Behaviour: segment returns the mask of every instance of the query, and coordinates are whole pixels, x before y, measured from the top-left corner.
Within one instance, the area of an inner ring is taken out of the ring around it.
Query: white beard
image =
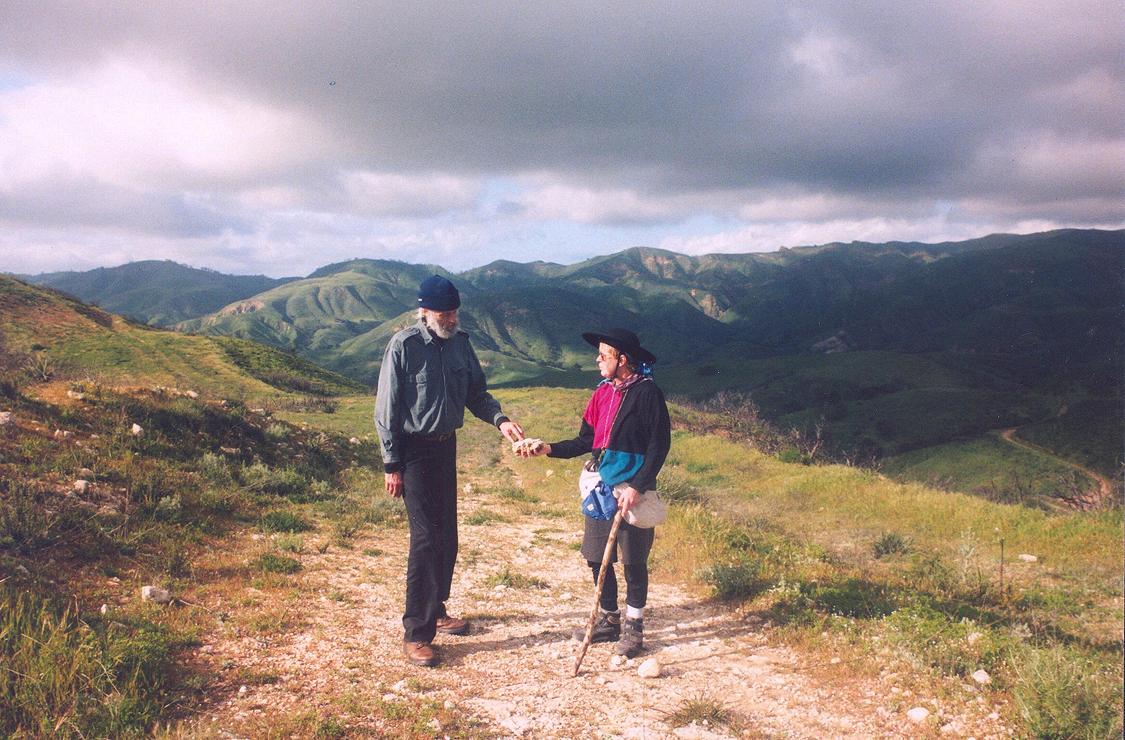
[[[449,339],[455,335],[459,327],[459,320],[455,320],[448,328],[442,327],[436,319],[430,315],[425,315],[424,319],[427,327],[433,334],[442,339]]]

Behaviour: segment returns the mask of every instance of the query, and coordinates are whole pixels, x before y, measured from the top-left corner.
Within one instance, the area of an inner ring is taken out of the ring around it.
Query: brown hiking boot
[[[436,630],[442,633],[454,635],[464,635],[468,633],[470,629],[470,624],[467,620],[446,615],[447,616],[439,617],[436,621]]]
[[[643,619],[637,619],[625,618],[621,634],[620,639],[617,643],[615,652],[628,658],[632,658],[639,654],[643,648]]]
[[[403,642],[403,651],[405,656],[409,662],[415,665],[429,667],[437,666],[439,660],[432,646],[429,642],[408,642]]]

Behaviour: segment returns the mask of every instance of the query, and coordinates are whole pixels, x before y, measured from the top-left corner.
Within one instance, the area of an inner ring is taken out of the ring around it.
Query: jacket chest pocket
[[[468,395],[468,367],[464,362],[455,360],[447,363],[445,367],[445,384],[449,400],[454,406],[463,407]]]

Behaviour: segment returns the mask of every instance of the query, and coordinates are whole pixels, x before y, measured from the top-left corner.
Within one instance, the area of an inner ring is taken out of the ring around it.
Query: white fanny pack
[[[654,489],[643,493],[638,501],[623,517],[626,522],[639,528],[652,528],[664,522],[667,517],[667,505]],[[584,500],[601,480],[600,475],[597,470],[588,470],[584,465],[578,483],[579,496],[580,500]],[[614,493],[619,498],[625,484],[620,484],[614,487]]]

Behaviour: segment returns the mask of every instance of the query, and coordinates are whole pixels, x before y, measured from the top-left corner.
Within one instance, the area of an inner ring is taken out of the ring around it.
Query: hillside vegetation
[[[316,602],[302,587],[301,570],[329,547],[347,551],[366,532],[402,525],[402,507],[383,496],[367,395],[323,397],[334,376],[308,373],[299,395],[269,376],[276,361],[292,379],[307,368],[272,350],[145,329],[42,289],[11,280],[0,294],[5,339],[27,362],[4,366],[0,386],[0,599],[0,721],[5,735],[133,736],[187,718],[242,687],[279,680],[234,666],[204,670],[200,644],[216,638],[279,641],[302,625],[291,604]],[[654,578],[685,583],[702,597],[728,603],[732,616],[826,665],[828,655],[843,656],[837,678],[896,675],[896,685],[955,706],[986,700],[1032,737],[1110,736],[1121,731],[1122,509],[1080,512],[999,503],[918,484],[900,485],[866,469],[790,462],[789,436],[735,415],[675,405],[673,450],[658,486],[673,505],[672,519],[660,530],[653,558]],[[494,500],[494,513],[478,512],[469,528],[503,520],[506,507],[542,509],[577,529],[572,466],[549,460],[512,461],[493,429],[471,421],[462,434],[463,466]],[[375,695],[367,702],[320,696],[317,712],[285,726],[298,735],[340,735],[352,724],[400,736],[431,736],[433,719],[459,737],[480,735],[472,717],[450,707],[390,702]],[[498,391],[505,408],[535,435],[550,439],[572,436],[589,390],[529,388]],[[143,584],[169,587],[174,605],[164,607],[138,598]],[[70,379],[49,379],[48,360],[66,364]],[[515,563],[505,582],[520,583]]]
[[[61,291],[120,315],[155,326],[170,326],[178,322],[218,310],[231,302],[254,295],[286,282],[292,278],[278,279],[261,276],[245,276],[227,275],[210,270],[192,268],[169,261],[141,261],[111,268],[98,268],[88,271],[46,273],[28,277],[29,282]]]
[[[33,286],[13,278],[0,275],[0,333],[4,338],[6,351],[26,367],[26,371],[40,380],[88,378],[116,386],[140,385],[177,387],[220,398],[263,397],[289,391],[327,396],[360,390],[362,385],[323,369],[301,358],[268,347],[234,339],[202,337],[142,326],[54,291]]]
[[[778,424],[821,439],[822,450],[844,459],[872,462],[933,448],[927,459],[947,461],[950,475],[960,466],[956,451],[1003,428],[1021,427],[1041,446],[1116,478],[1125,441],[1120,423],[1123,304],[1119,277],[1125,248],[1122,232],[1066,230],[1026,236],[999,236],[950,244],[834,244],[761,254],[687,256],[641,247],[571,265],[497,262],[454,276],[465,296],[461,322],[471,334],[494,385],[574,385],[592,365],[592,354],[579,335],[594,326],[637,326],[646,344],[661,357],[661,375],[669,391],[695,403],[724,390],[750,396],[761,414]],[[388,338],[413,320],[414,284],[437,268],[371,260],[358,260],[324,268],[311,276],[180,326],[189,330],[257,339],[295,352],[372,385]],[[990,484],[1010,493],[1018,485],[1009,469]],[[1069,418],[1059,410],[1077,409]]]

